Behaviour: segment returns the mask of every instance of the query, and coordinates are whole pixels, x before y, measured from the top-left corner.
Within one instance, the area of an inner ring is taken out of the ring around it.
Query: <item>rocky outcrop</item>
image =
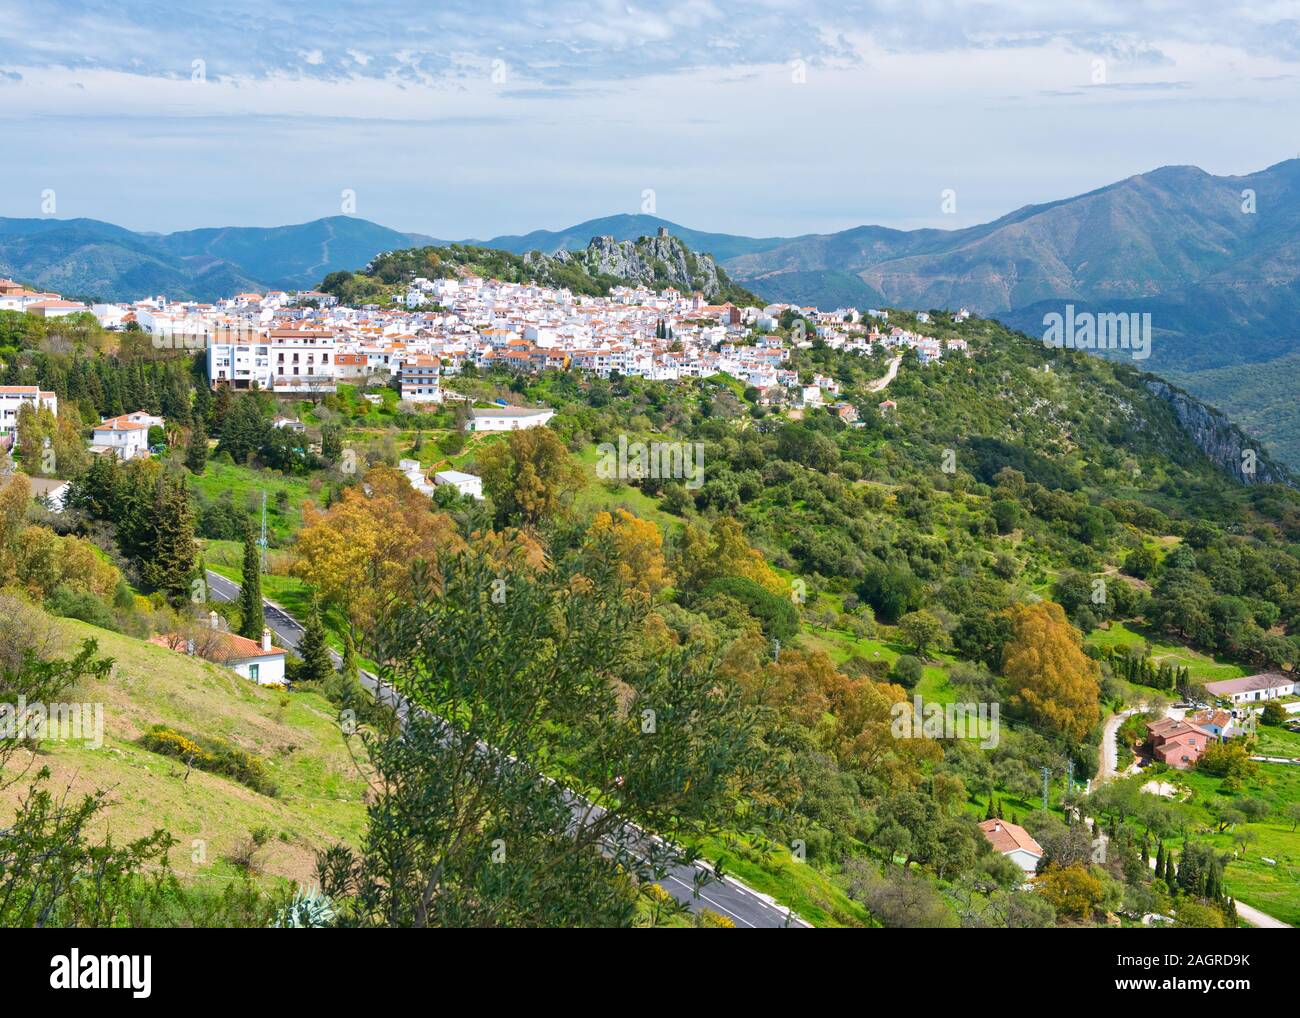
[[[591,239],[586,249],[575,252],[563,250],[550,255],[534,252],[524,256],[529,264],[544,268],[549,264],[579,264],[592,276],[610,277],[633,285],[642,285],[657,289],[673,287],[684,292],[700,291],[706,299],[712,300],[724,295],[729,288],[729,281],[711,255],[693,253],[677,238],[661,235],[630,241],[617,241],[611,236],[598,236]]]
[[[1181,428],[1212,462],[1244,484],[1268,484],[1277,483],[1294,485],[1294,480],[1284,468],[1272,462],[1257,443],[1219,411],[1208,406],[1162,379],[1149,376],[1144,382],[1146,388],[1170,406]]]

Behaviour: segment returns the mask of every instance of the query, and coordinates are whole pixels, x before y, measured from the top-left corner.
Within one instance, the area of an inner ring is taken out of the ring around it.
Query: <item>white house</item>
[[[1297,694],[1297,681],[1295,676],[1288,676],[1278,672],[1258,674],[1235,679],[1218,681],[1206,683],[1205,687],[1211,695],[1228,700],[1234,704],[1250,702],[1251,703],[1281,698]]]
[[[441,377],[441,362],[437,357],[421,355],[406,357],[400,368],[400,392],[402,400],[419,403],[438,403],[442,402]]]
[[[483,499],[481,478],[475,475],[453,470],[435,472],[434,479],[435,484],[439,486],[448,485],[453,486],[461,495],[468,495],[479,500]]]
[[[142,422],[136,422],[115,418],[103,422],[94,428],[90,452],[99,455],[113,453],[121,460],[149,457],[148,437],[149,425]]]
[[[232,633],[225,633],[224,664],[243,677],[260,685],[269,686],[285,684],[285,672],[286,650],[272,645],[270,629],[264,629],[260,643]]]
[[[282,393],[327,393],[336,391],[335,356],[337,344],[332,329],[284,329],[272,328],[265,337],[236,343],[212,342],[207,349],[207,368],[209,381],[214,386],[225,384],[235,389],[257,388]]]
[[[166,421],[162,416],[150,414],[147,410],[141,409],[130,413],[107,419],[103,423],[108,423],[114,421],[143,424],[147,427],[163,427]]]
[[[434,488],[427,482],[421,462],[415,459],[404,459],[399,462],[399,468],[406,477],[414,489],[426,495],[432,495]]]
[[[223,631],[221,617],[214,611],[208,615],[208,626],[214,633],[185,639],[179,634],[161,635],[150,638],[152,642],[179,652],[198,656],[229,668],[244,678],[263,686],[283,686],[286,682],[286,650],[272,644],[271,631],[264,627],[261,642]]]
[[[470,412],[471,416],[464,426],[466,431],[500,431],[523,430],[544,425],[554,416],[555,411],[548,408],[499,407],[489,408],[472,408]]]
[[[0,438],[6,438],[15,434],[19,412],[25,404],[38,408],[45,407],[57,415],[57,397],[55,393],[43,391],[37,386],[0,386]]]
[[[983,821],[978,826],[995,851],[1011,859],[1028,875],[1033,875],[1044,853],[1038,843],[1020,826],[998,818]]]

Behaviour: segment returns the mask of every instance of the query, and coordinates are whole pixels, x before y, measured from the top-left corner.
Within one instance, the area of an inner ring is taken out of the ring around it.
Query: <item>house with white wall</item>
[[[18,415],[23,406],[44,407],[57,415],[57,395],[53,392],[42,391],[38,386],[0,386],[0,440],[11,438],[16,432]]]
[[[148,434],[150,424],[114,418],[103,422],[94,428],[90,450],[93,454],[99,455],[112,454],[124,460],[149,457]]]
[[[453,486],[460,494],[469,496],[479,500],[483,499],[481,477],[456,470],[448,470],[435,473],[433,482],[438,486]]]
[[[285,672],[286,650],[273,644],[270,630],[264,628],[260,643],[235,634],[224,633],[224,664],[242,677],[264,686],[284,685],[286,681]]]
[[[482,432],[524,430],[545,425],[555,414],[554,410],[547,408],[500,407],[488,408],[471,408],[470,418],[465,425],[465,430]]]
[[[1269,672],[1233,679],[1206,683],[1205,688],[1212,695],[1229,701],[1234,704],[1262,702],[1298,694],[1297,677],[1277,672]]]
[[[1041,847],[1023,827],[998,818],[994,818],[980,822],[979,827],[994,850],[1010,859],[1029,875],[1033,875],[1044,853]]]

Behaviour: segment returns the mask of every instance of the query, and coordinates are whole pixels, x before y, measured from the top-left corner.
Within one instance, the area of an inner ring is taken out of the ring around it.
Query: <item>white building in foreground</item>
[[[446,485],[452,486],[462,495],[467,495],[479,500],[483,499],[481,478],[475,475],[453,470],[434,473],[434,484],[440,487]]]
[[[982,821],[978,826],[994,850],[1005,856],[1015,863],[1028,875],[1034,875],[1044,852],[1034,838],[1028,834],[1023,827],[998,818]]]
[[[471,408],[470,418],[465,425],[465,430],[482,432],[524,430],[545,425],[555,414],[554,410],[547,408],[495,407],[491,408]]]

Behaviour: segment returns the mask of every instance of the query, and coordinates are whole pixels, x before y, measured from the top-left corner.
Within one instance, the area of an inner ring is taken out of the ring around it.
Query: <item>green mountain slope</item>
[[[747,305],[762,305],[760,298],[734,283],[709,254],[697,254],[677,237],[642,236],[634,241],[620,241],[608,236],[597,236],[581,251],[560,250],[550,255],[536,250],[520,255],[507,251],[469,245],[430,246],[389,252],[374,258],[359,272],[339,271],[326,276],[319,286],[349,304],[384,302],[402,298],[407,284],[417,276],[432,279],[474,274],[511,282],[529,282],[567,288],[578,294],[603,295],[616,285],[645,285],[657,289],[674,287],[685,292],[701,291],[707,299]]]

